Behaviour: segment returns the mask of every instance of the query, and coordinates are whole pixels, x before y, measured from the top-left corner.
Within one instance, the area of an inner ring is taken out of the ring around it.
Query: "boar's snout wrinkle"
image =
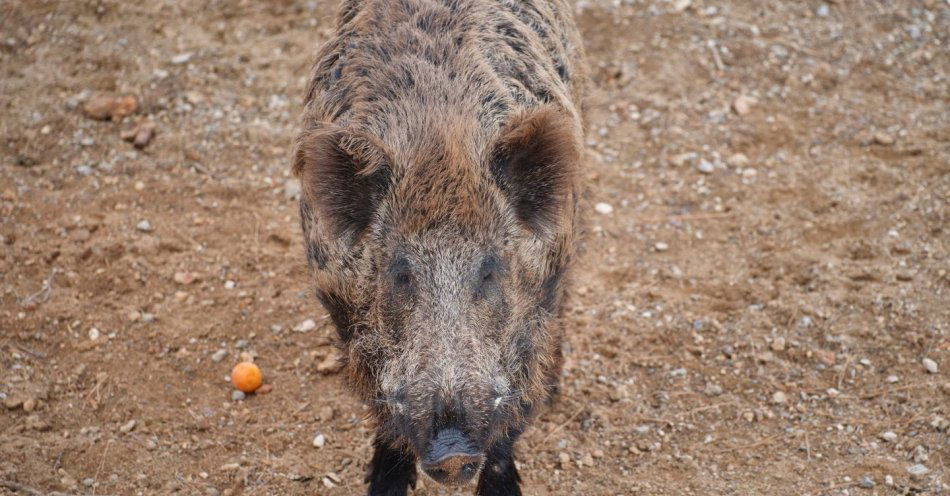
[[[578,205],[581,189],[584,126],[580,104],[587,82],[582,47],[567,0],[343,0],[333,37],[317,52],[294,153],[293,171],[301,181],[300,214],[306,257],[316,295],[335,324],[350,386],[369,406],[376,428],[373,456],[367,478],[369,494],[405,495],[420,472],[437,483],[456,485],[475,480],[476,495],[521,494],[512,451],[517,438],[556,394],[561,367],[562,315],[579,237]]]

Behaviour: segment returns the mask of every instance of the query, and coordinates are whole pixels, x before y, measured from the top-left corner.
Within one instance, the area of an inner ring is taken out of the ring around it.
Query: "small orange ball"
[[[258,389],[262,384],[262,374],[260,369],[254,364],[250,362],[241,362],[232,369],[231,376],[231,382],[236,388],[246,393],[251,393]]]

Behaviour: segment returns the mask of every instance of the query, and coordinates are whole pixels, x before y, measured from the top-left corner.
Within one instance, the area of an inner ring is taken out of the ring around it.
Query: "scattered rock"
[[[869,476],[865,476],[860,478],[858,483],[859,487],[866,489],[870,489],[875,487],[874,481]]]
[[[193,52],[187,52],[179,54],[172,57],[169,61],[173,64],[178,65],[184,64],[190,61],[193,56]]]
[[[338,350],[334,349],[326,358],[317,365],[317,372],[324,374],[330,374],[338,372],[343,368],[344,364],[343,358],[341,354]]]
[[[692,3],[692,0],[674,0],[672,7],[672,11],[675,13],[679,13],[684,11],[690,7]]]
[[[93,327],[89,329],[88,334],[89,339],[94,341],[98,339],[101,335],[100,331],[97,328]]]
[[[739,168],[743,168],[747,167],[750,163],[749,158],[745,154],[741,153],[735,153],[726,159],[727,164],[733,167]]]
[[[307,319],[298,325],[293,328],[294,331],[299,332],[308,332],[315,329],[317,326],[315,321],[311,319]]]
[[[234,288],[236,285],[235,281],[231,280],[227,280],[224,284],[224,288],[229,290]]]
[[[784,404],[787,400],[786,394],[784,392],[778,391],[773,394],[772,399],[772,403],[775,404]]]
[[[823,364],[829,367],[834,365],[836,361],[836,355],[834,352],[826,350],[815,350],[814,353],[815,357]]]
[[[560,452],[558,455],[558,462],[561,468],[564,469],[568,468],[571,459],[569,455],[565,452]]]
[[[228,353],[227,350],[222,348],[218,350],[211,356],[211,360],[216,363],[220,362],[226,357]]]
[[[221,471],[234,471],[239,469],[240,468],[240,464],[236,462],[222,465],[220,468]]]
[[[669,249],[669,245],[667,243],[663,242],[659,242],[655,243],[654,248],[657,252],[665,252]]]
[[[879,145],[888,146],[894,144],[895,140],[893,136],[883,131],[877,131],[873,136],[873,142]]]
[[[749,113],[752,107],[758,103],[758,100],[756,98],[746,95],[740,95],[733,101],[732,108],[736,113],[741,116]]]
[[[150,232],[152,231],[152,227],[150,223],[147,219],[143,220],[142,220],[136,224],[136,229],[142,232]]]
[[[913,476],[920,476],[928,474],[931,470],[923,464],[916,464],[907,468],[907,472]]]
[[[884,480],[885,485],[889,486],[893,486],[894,484],[894,480],[892,476],[888,474],[889,475],[885,475]]]
[[[314,438],[312,442],[313,446],[319,449],[324,447],[326,443],[326,437],[321,433],[322,434],[317,434]]]
[[[22,404],[22,407],[25,412],[30,413],[34,411],[38,405],[38,401],[34,398],[31,397],[24,400]]]
[[[886,382],[890,384],[897,383],[899,380],[898,376],[894,375],[889,375],[885,380]]]
[[[715,383],[710,382],[705,385],[704,392],[707,396],[720,396],[723,392],[723,388],[719,385]]]
[[[130,95],[122,97],[100,95],[90,98],[82,108],[86,116],[98,120],[107,120],[118,121],[136,111],[139,106],[135,97]]]
[[[892,431],[885,431],[887,432],[882,433],[880,437],[885,441],[890,442],[896,442],[898,438],[897,434]]]
[[[194,273],[190,272],[176,272],[173,277],[174,281],[179,284],[184,285],[188,285],[197,280],[198,276]]]
[[[120,136],[123,140],[132,142],[135,147],[140,149],[144,148],[150,143],[154,136],[156,129],[156,124],[148,120],[140,122],[133,128],[124,131],[120,133]]]
[[[95,483],[95,479],[91,478],[87,478],[83,479],[82,484],[86,487],[92,487]]]
[[[704,159],[701,159],[697,167],[698,171],[703,174],[711,174],[714,172],[715,168],[714,164]]]
[[[122,425],[119,429],[121,433],[128,433],[132,431],[136,426],[137,424],[136,420],[132,419],[133,420],[130,420],[126,423]]]
[[[245,399],[246,398],[246,394],[242,391],[238,390],[234,390],[233,392],[232,390],[231,397],[232,401],[241,401]]]
[[[784,351],[786,343],[784,337],[778,337],[773,340],[770,347],[774,351],[779,352]]]
[[[928,373],[934,374],[938,373],[938,364],[933,360],[929,358],[923,358],[921,363]]]
[[[263,384],[259,389],[255,391],[255,394],[260,395],[264,395],[268,394],[273,391],[274,386],[272,384],[268,383],[269,384]]]
[[[614,209],[610,204],[602,202],[595,204],[595,210],[599,213],[605,215],[612,213]]]

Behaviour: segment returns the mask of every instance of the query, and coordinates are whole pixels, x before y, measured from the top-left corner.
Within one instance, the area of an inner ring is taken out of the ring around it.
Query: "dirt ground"
[[[517,450],[527,495],[866,495],[950,493],[950,48],[950,1],[579,0],[576,14],[587,43],[596,90],[590,98],[588,244],[569,315],[564,395],[521,441]],[[6,1],[0,4],[0,489],[10,495],[18,483],[44,494],[362,494],[371,433],[362,407],[332,370],[331,326],[308,289],[288,157],[312,56],[332,27],[335,1]],[[254,356],[274,390],[235,402],[225,376],[243,352]],[[85,106],[102,95],[135,96],[138,108],[119,122],[90,119]],[[144,119],[156,123],[154,139],[140,150],[120,135]],[[455,494],[424,482],[414,495]]]

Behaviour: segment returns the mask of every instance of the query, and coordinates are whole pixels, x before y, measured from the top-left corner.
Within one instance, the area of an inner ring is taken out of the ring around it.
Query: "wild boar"
[[[477,495],[521,494],[512,446],[534,416],[556,395],[561,366],[562,310],[576,253],[584,124],[580,104],[586,81],[581,42],[567,0],[343,0],[334,36],[319,51],[306,96],[302,127],[295,144],[293,171],[301,181],[300,220],[316,295],[335,324],[351,385],[369,406],[377,428],[367,482],[371,495],[404,495],[416,481],[417,468],[438,483],[457,485],[477,480]]]

